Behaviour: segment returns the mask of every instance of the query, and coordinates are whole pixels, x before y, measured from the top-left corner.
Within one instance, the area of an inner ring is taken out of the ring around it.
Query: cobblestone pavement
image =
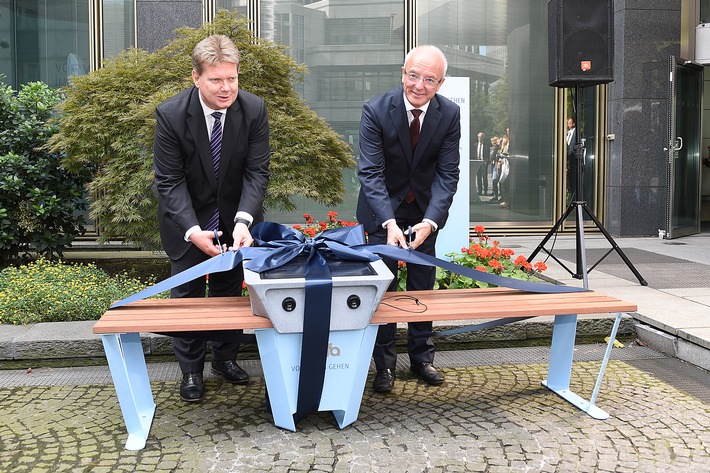
[[[299,424],[297,433],[276,428],[265,408],[264,380],[256,375],[246,387],[221,384],[218,378],[208,378],[206,401],[192,406],[178,400],[176,381],[152,382],[157,410],[145,450],[135,452],[124,450],[125,428],[112,384],[0,387],[0,471],[5,472],[284,472],[288,471],[357,472],[641,472],[710,471],[710,405],[623,361],[611,360],[596,404],[611,414],[610,420],[594,420],[539,385],[547,372],[546,364],[524,364],[443,368],[447,382],[438,388],[424,385],[407,371],[399,371],[394,392],[387,396],[372,393],[370,372],[358,421],[340,431],[330,412],[315,413]],[[587,361],[574,364],[571,389],[586,397],[593,391],[600,363]]]

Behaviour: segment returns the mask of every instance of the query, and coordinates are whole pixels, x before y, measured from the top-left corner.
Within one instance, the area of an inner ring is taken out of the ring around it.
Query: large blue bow
[[[332,256],[338,259],[362,261],[375,261],[380,258],[362,247],[366,243],[364,231],[360,225],[326,230],[312,238],[305,237],[301,232],[289,227],[270,222],[263,222],[255,226],[252,232],[257,248],[268,248],[272,251],[263,252],[244,264],[245,268],[255,272],[261,272],[280,267],[302,254],[317,256]]]

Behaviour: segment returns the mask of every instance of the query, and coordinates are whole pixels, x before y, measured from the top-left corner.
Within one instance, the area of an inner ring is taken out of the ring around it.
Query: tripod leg
[[[545,245],[570,214],[575,207],[577,202],[571,202],[567,208],[564,214],[555,224],[552,228],[546,235],[541,242],[531,254],[527,260],[531,262],[534,258]]]
[[[583,206],[586,213],[593,221],[597,227],[603,234],[612,247],[622,259],[638,280],[643,287],[649,285],[636,269],[624,253],[601,223],[591,211],[585,206]]]
[[[576,253],[576,262],[577,274],[572,276],[578,279],[583,279],[583,288],[588,289],[589,287],[586,254],[584,240],[584,226],[583,209],[585,206],[585,202],[578,202],[577,208],[576,237],[577,238],[576,245],[577,250]]]

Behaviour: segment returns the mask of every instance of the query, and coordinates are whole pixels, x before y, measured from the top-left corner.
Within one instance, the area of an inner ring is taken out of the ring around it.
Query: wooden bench
[[[526,318],[540,316],[555,316],[548,373],[548,377],[542,384],[594,418],[606,419],[609,415],[594,404],[622,314],[637,311],[637,305],[591,291],[547,294],[533,293],[504,288],[466,290],[418,291],[388,293],[373,316],[367,331],[370,351],[361,355],[365,362],[360,374],[361,384],[354,412],[335,415],[342,427],[357,417],[374,340],[377,324],[423,321],[458,321],[480,319],[496,319],[498,325]],[[174,299],[141,300],[106,312],[94,326],[94,333],[101,335],[124,419],[128,432],[127,449],[138,450],[144,447],[155,411],[155,405],[150,387],[140,333],[160,333],[254,329],[260,346],[259,334],[276,334],[268,318],[253,315],[248,298]],[[569,390],[578,314],[614,313],[616,317],[594,391],[589,401],[585,400]],[[266,379],[273,409],[274,397],[281,394],[273,388]],[[262,355],[265,375],[275,366],[273,361],[266,361]]]

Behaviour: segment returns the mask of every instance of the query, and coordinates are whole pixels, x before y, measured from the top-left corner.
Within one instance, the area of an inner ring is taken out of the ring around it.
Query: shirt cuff
[[[424,223],[428,223],[432,228],[434,232],[438,230],[438,227],[436,223],[430,219],[424,218],[423,221]]]
[[[184,237],[185,241],[188,242],[190,241],[189,238],[192,234],[198,231],[201,231],[201,227],[199,225],[195,225],[187,230]]]
[[[395,219],[388,219],[382,223],[382,228],[385,228],[386,230],[387,225],[392,222],[395,222]]]
[[[244,219],[248,221],[249,223],[248,228],[253,222],[253,216],[247,212],[243,211],[238,211],[235,216],[234,221],[236,223],[238,219]]]

